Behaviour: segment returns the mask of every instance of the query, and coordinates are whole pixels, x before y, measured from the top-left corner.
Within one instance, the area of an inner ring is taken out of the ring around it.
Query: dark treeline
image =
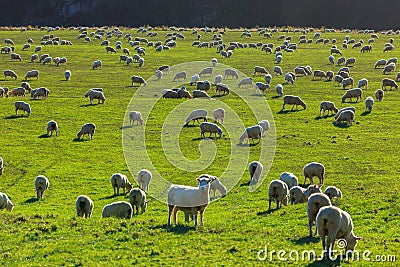
[[[6,26],[43,25],[84,25],[88,26],[97,25],[110,25],[133,26],[151,25],[158,26],[162,25],[197,26],[251,27],[256,25],[263,26],[279,26],[283,25],[346,28],[398,29],[400,20],[396,10],[400,10],[400,1],[394,0],[309,0],[305,1],[291,0],[277,0],[273,1],[263,0],[197,0],[191,1],[181,0],[32,0],[13,0],[10,7],[4,6],[0,9],[0,24]]]

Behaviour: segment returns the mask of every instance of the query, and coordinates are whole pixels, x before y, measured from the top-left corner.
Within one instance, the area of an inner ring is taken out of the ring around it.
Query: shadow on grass
[[[313,119],[318,120],[329,118],[335,116],[335,114],[331,114],[329,115],[317,116]]]
[[[340,266],[341,263],[339,258],[338,258],[334,261],[333,261],[329,259],[323,258],[325,259],[317,260],[305,266],[310,267],[318,267],[322,266],[327,267],[333,267]]]
[[[252,142],[254,143],[241,144],[237,144],[238,147],[252,147],[257,145],[261,142],[260,141],[256,143]]]
[[[82,105],[78,106],[80,107],[87,107],[100,105],[96,103],[90,104],[91,103]]]
[[[372,112],[367,110],[362,113],[359,115],[364,116],[368,115]]]
[[[34,203],[38,201],[39,200],[35,197],[31,197],[31,198],[26,200],[25,203],[28,204]]]
[[[50,138],[51,136],[46,133],[47,134],[43,134],[39,136],[37,137],[39,138]]]
[[[273,99],[275,99],[282,97],[278,95],[277,95],[275,96],[270,97]]]
[[[190,124],[186,124],[182,127],[189,128],[193,128],[197,126],[194,124],[188,125]]]
[[[127,125],[125,126],[121,126],[120,128],[121,130],[129,128],[133,128],[133,125]]]
[[[229,95],[228,94],[216,95],[218,94],[211,96],[211,98],[219,98],[225,96]]]
[[[107,200],[112,199],[116,197],[118,196],[116,196],[112,194],[113,195],[102,197],[103,198],[99,198],[99,200]]]
[[[91,141],[91,139],[79,139],[75,138],[74,137],[73,142],[84,142]]]
[[[209,139],[213,140],[224,139],[222,138],[221,138],[217,136],[218,137],[205,137],[193,138],[192,141],[206,140]]]
[[[166,232],[168,232],[173,233],[178,235],[181,234],[185,234],[190,231],[192,230],[196,230],[197,229],[193,226],[184,225],[180,224],[176,225],[172,225],[168,226],[169,225],[165,224],[160,226],[151,227],[149,228],[157,229],[161,229],[159,228],[166,230]]]
[[[22,118],[26,118],[29,116],[25,115],[13,115],[9,116],[3,118],[5,119],[15,119]]]
[[[297,112],[301,111],[303,110],[294,109],[292,110],[281,110],[278,112],[276,113],[279,114],[285,114]]]
[[[271,208],[270,210],[262,211],[263,212],[258,212],[257,215],[260,216],[268,215],[274,212],[279,210],[281,208]]]
[[[305,237],[301,237],[293,242],[297,245],[301,245],[313,243],[317,243],[321,240],[320,239],[316,237],[312,237],[306,236]]]
[[[245,186],[247,187],[250,186],[250,181],[246,182],[245,182],[241,184],[240,183],[240,187]]]
[[[335,127],[340,128],[347,128],[352,127],[346,123],[341,123],[337,124],[334,122],[332,123]]]

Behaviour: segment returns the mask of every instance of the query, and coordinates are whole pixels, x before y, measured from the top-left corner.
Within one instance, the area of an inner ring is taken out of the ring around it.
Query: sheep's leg
[[[269,207],[268,209],[270,212],[271,208],[271,199],[269,199]]]
[[[196,212],[193,208],[192,211],[193,215],[194,227],[197,227],[197,210]]]
[[[199,212],[200,214],[200,225],[203,226],[203,222],[204,212],[205,210],[204,209]]]
[[[276,199],[276,209],[279,209],[280,207],[279,203],[280,205],[280,203],[278,199]]]
[[[174,208],[174,205],[168,205],[168,221],[167,225],[170,226],[170,219],[171,213]]]
[[[309,226],[309,237],[312,237],[312,232],[313,218],[312,220],[309,216],[308,222]]]
[[[293,111],[295,105],[292,105],[292,107],[291,111]],[[297,107],[297,106],[296,105],[296,107]]]

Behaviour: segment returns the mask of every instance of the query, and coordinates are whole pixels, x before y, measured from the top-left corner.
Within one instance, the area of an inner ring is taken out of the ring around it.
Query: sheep
[[[100,68],[101,70],[102,66],[102,61],[100,60],[95,60],[92,65],[92,70]]]
[[[217,177],[213,176],[214,180],[211,181],[210,186],[210,194],[211,196],[211,191],[213,191],[213,198],[216,198],[216,192],[218,189],[219,193],[220,191],[221,197],[225,197],[225,196],[227,193],[227,189],[220,181]]]
[[[264,77],[265,82],[269,85],[272,79],[272,76],[270,74],[266,74]]]
[[[335,63],[335,61],[334,56],[330,55],[329,54],[328,60],[333,66]]]
[[[371,52],[372,50],[372,46],[370,45],[366,45],[364,46],[360,49],[360,53],[361,51],[362,53],[365,52]]]
[[[362,90],[359,88],[354,88],[346,91],[346,92],[342,97],[342,103],[344,103],[346,99],[350,98],[350,101],[352,101],[352,98],[356,98],[356,102],[357,102],[362,99]]]
[[[14,42],[10,39],[6,38],[4,41],[6,45],[7,44],[14,46]]]
[[[219,109],[215,109],[213,112],[214,123],[220,122],[222,124],[224,123],[225,111],[223,108],[217,108]]]
[[[8,92],[7,97],[10,96],[20,96],[25,97],[25,95],[26,89],[21,87],[20,87],[12,89]]]
[[[367,87],[364,89],[368,89],[368,80],[365,78],[361,79],[358,81],[358,88],[360,88],[364,86]]]
[[[80,140],[82,136],[82,138],[87,134],[92,140],[95,133],[95,129],[96,127],[94,123],[87,123],[83,125],[82,125],[81,129],[77,134],[77,140]]]
[[[210,138],[213,133],[214,133],[216,138],[217,133],[218,134],[220,139],[222,136],[222,130],[217,124],[208,122],[203,122],[200,124],[201,136],[204,137],[206,132],[210,133]]]
[[[198,75],[201,77],[204,75],[208,75],[208,73],[211,77],[213,70],[213,68],[211,67],[208,67],[204,68],[200,71]]]
[[[6,87],[0,87],[0,97],[3,97],[5,95],[7,99],[8,97],[8,88]]]
[[[258,125],[262,127],[263,131],[263,137],[266,131],[267,132],[270,128],[270,124],[268,120],[263,120],[259,122]]]
[[[198,123],[199,121],[199,119],[203,119],[205,123],[206,121],[207,123],[207,114],[208,114],[207,110],[201,109],[196,109],[198,110],[193,110],[186,119],[185,122],[184,126],[186,126],[190,123],[189,122],[193,121],[194,124],[195,119]]]
[[[260,142],[263,135],[263,129],[260,125],[256,125],[254,126],[253,126],[246,128],[242,135],[239,138],[239,144],[240,146],[247,137],[249,143],[250,138],[254,143],[254,138],[258,138],[258,142]]]
[[[346,68],[348,65],[353,65],[354,66],[356,59],[354,58],[348,58],[345,63]]]
[[[283,72],[281,67],[279,66],[274,66],[273,72],[278,75],[283,75]]]
[[[31,91],[31,99],[40,99],[38,98],[46,99],[48,96],[50,92],[50,90],[48,90],[48,89],[44,87],[42,87],[32,90]]]
[[[281,63],[282,59],[283,59],[282,55],[278,55],[277,54],[276,59],[277,64]]]
[[[307,209],[309,232],[309,236],[312,237],[312,227],[314,223],[316,220],[317,215],[320,209],[325,206],[330,206],[332,205],[330,200],[329,197],[322,193],[314,193],[309,197],[307,205]],[[316,232],[317,234],[317,230],[316,228]],[[318,226],[315,227],[318,228]]]
[[[332,80],[334,75],[333,71],[330,71],[330,70],[326,72],[326,81],[331,81]]]
[[[146,86],[147,84],[147,82],[140,76],[131,76],[132,88],[134,85],[134,83],[144,84],[142,85]]]
[[[247,77],[245,78],[244,78],[238,83],[238,87],[241,88],[243,86],[248,85],[252,86],[253,84],[253,79],[251,77]]]
[[[210,90],[211,86],[211,83],[207,80],[203,81],[198,81],[196,85],[196,90],[201,90],[206,91]]]
[[[60,58],[59,57],[55,57],[54,56],[53,61],[58,67],[58,64],[60,60]]]
[[[98,100],[98,104],[102,103],[103,104],[106,99],[102,91],[101,91],[90,89],[90,91],[89,89],[85,95],[83,95],[87,98],[88,96],[90,100],[90,105],[93,105],[93,100],[96,99]]]
[[[178,96],[178,92],[176,90],[164,89],[162,91],[162,98],[176,98],[177,100]]]
[[[338,55],[342,56],[342,52],[337,48],[332,47],[330,51],[331,56],[333,54],[340,54]]]
[[[265,90],[270,88],[270,86],[271,85],[260,82],[256,82],[254,86],[257,90],[256,89],[256,93],[258,92],[262,92],[263,96],[265,91]]]
[[[137,111],[130,111],[129,115],[130,121],[130,126],[132,126],[133,125],[136,120],[138,126],[140,122],[140,125],[143,125],[143,121],[141,113]]]
[[[394,50],[394,46],[391,44],[385,44],[385,46],[383,50],[383,52],[393,51]]]
[[[0,53],[1,53],[5,52],[3,53],[7,54],[11,53],[11,48],[6,46],[7,47],[2,47]]]
[[[216,67],[217,63],[218,62],[216,58],[214,58],[211,60],[213,67]]]
[[[110,204],[104,206],[102,210],[102,218],[115,217],[125,219],[130,219],[132,218],[133,210],[132,206],[129,202],[123,201],[117,201],[119,202],[114,202]]]
[[[374,66],[375,69],[381,66],[385,66],[387,63],[388,62],[384,59],[381,59],[377,61],[376,62]]]
[[[225,94],[229,94],[230,93],[230,89],[229,89],[228,85],[220,83],[219,82],[216,86],[216,94],[217,92],[219,96],[221,92],[225,95]]]
[[[214,84],[216,85],[220,83],[222,83],[223,79],[222,75],[217,75],[214,80]]]
[[[67,58],[65,57],[61,57],[57,63],[56,62],[56,66],[59,66],[61,64],[66,64],[67,62]]]
[[[379,102],[381,102],[384,96],[384,91],[382,89],[378,89],[377,91],[376,89],[375,96],[376,100]]]
[[[193,93],[193,98],[210,98],[210,96],[204,91],[198,90],[194,90]]]
[[[300,97],[291,95],[287,95],[283,97],[284,103],[282,107],[282,112],[285,108],[285,107],[287,104],[292,105],[292,109],[290,110],[294,111],[293,110],[296,105],[296,111],[298,105],[302,106],[304,110],[305,110],[307,106],[306,105],[305,103]]]
[[[131,205],[133,208],[133,214],[136,206],[136,214],[139,214],[139,208],[140,208],[142,213],[144,213],[145,212],[147,208],[146,193],[142,190],[139,188],[134,188],[130,190],[129,195],[129,201]]]
[[[284,78],[285,82],[286,80],[288,84],[293,84],[295,79],[295,75],[292,73],[289,72],[285,74]]]
[[[38,52],[42,51],[42,46],[36,46],[35,49],[35,53]]]
[[[137,175],[138,179],[138,184],[144,191],[148,191],[150,180],[151,182],[152,176],[152,175],[150,171],[146,169],[143,169],[139,171]]]
[[[310,185],[306,188],[308,189],[305,189],[299,186],[293,186],[289,191],[289,195],[290,202],[291,204],[295,204],[304,203],[308,201],[309,196],[315,193],[322,193],[322,191],[318,185]]]
[[[398,59],[395,57],[393,58],[389,58],[386,64],[388,65],[392,63],[395,63],[396,64]]]
[[[51,64],[52,59],[53,58],[49,56],[45,58],[44,59],[42,62],[43,65],[47,64],[47,63]]]
[[[47,57],[49,57],[49,54],[42,54],[39,59],[39,62],[41,62]]]
[[[387,65],[386,65],[383,70],[383,73],[384,75],[390,72],[394,72],[396,68],[396,67],[395,63],[391,63]]]
[[[324,71],[318,70],[314,70],[313,80],[317,77],[321,78],[319,79],[323,78],[326,78],[326,73]]]
[[[5,209],[11,212],[13,209],[15,205],[12,203],[8,196],[4,193],[0,192],[0,209]]]
[[[92,199],[85,195],[80,195],[76,200],[76,212],[77,216],[86,218],[90,218],[92,214],[94,206]]]
[[[249,165],[248,168],[250,175],[250,180],[249,184],[252,185],[256,184],[258,183],[260,178],[263,171],[263,166],[260,162],[256,161],[252,161]]]
[[[338,85],[342,84],[343,78],[343,77],[339,75],[335,75],[334,80],[335,84],[337,81]]]
[[[117,52],[114,48],[110,46],[106,46],[105,50],[106,48],[106,53],[111,52],[112,53],[116,53]]]
[[[49,180],[43,175],[38,175],[40,176],[37,176],[34,182],[36,192],[37,196],[37,199],[43,199],[43,197],[44,191],[48,189],[50,184]]]
[[[215,178],[208,175],[202,174],[197,179],[198,183],[198,187],[193,187],[181,185],[171,185],[168,191],[167,201],[168,205],[168,225],[171,225],[170,220],[171,214],[173,210],[174,210],[174,222],[176,224],[177,219],[176,214],[177,210],[180,209],[190,211],[193,215],[194,226],[197,227],[197,212],[201,213],[200,214],[200,225],[203,225],[203,218],[204,212],[207,206],[210,202],[210,184]],[[178,209],[175,210],[174,209],[176,206]]]
[[[280,176],[280,180],[286,183],[289,189],[289,190],[293,187],[298,185],[298,179],[293,173],[287,172],[282,172]]]
[[[187,91],[185,86],[182,86],[181,88],[177,90],[177,97],[181,99],[182,98],[186,98],[191,99],[193,98],[191,94]]]
[[[394,80],[386,78],[385,77],[382,81],[382,90],[385,90],[387,86],[391,86],[390,87],[391,90],[393,86],[394,87],[397,89],[398,89],[398,85],[397,84]]]
[[[159,70],[156,70],[154,74],[154,76],[158,79],[156,80],[160,80],[162,78],[163,74],[163,72]]]
[[[191,77],[190,86],[194,85],[193,84],[198,82],[199,80],[200,82],[200,78],[198,74],[196,74]]]
[[[142,67],[144,63],[144,58],[140,57],[138,61],[138,67]]]
[[[229,69],[225,69],[224,74],[224,78],[226,79],[230,77],[228,76],[232,76],[232,78],[234,78],[238,79],[239,77],[239,76],[236,70],[228,68]]]
[[[71,75],[71,71],[70,70],[66,70],[64,73],[64,74],[66,81],[70,80]]]
[[[47,124],[47,125],[46,129],[47,133],[48,136],[52,136],[52,135],[54,131],[56,132],[56,136],[58,136],[59,133],[58,126],[57,122],[53,120],[50,120]]]
[[[319,178],[319,182],[320,188],[324,183],[325,168],[323,164],[316,162],[312,162],[304,166],[303,170],[303,174],[305,178],[304,183],[305,186],[307,178],[311,179],[310,180],[310,184],[313,184],[313,179],[314,177],[318,177]]]
[[[303,66],[298,66],[296,67],[295,67],[294,71],[296,75],[298,75],[307,76],[308,74],[306,70]]]
[[[36,79],[38,79],[39,73],[39,71],[37,70],[29,70],[31,71],[27,71],[24,78],[26,80],[28,80],[28,78],[32,78],[36,77]]]
[[[339,66],[345,64],[346,58],[344,57],[340,57],[339,59],[338,57],[337,64]]]
[[[349,251],[353,251],[358,241],[362,238],[355,235],[353,229],[353,223],[350,215],[346,212],[336,207],[327,205],[329,206],[321,207],[316,217],[316,225],[318,234],[322,242],[323,251],[327,257],[331,257],[331,253],[334,247],[335,239],[344,239],[346,246],[346,256]],[[325,235],[327,237],[325,240]]]
[[[119,189],[122,188],[123,190],[123,194],[126,195],[125,191],[126,189],[128,193],[132,188],[132,184],[129,181],[126,175],[120,173],[116,173],[111,176],[110,181],[114,191],[114,196],[120,195],[119,194]]]
[[[349,77],[350,78],[344,78],[342,81],[343,90],[344,88],[345,90],[347,86],[349,86],[353,87],[354,82],[353,78]]]
[[[281,84],[277,84],[275,88],[276,92],[277,93],[279,97],[283,96],[283,86]]]
[[[25,112],[23,113],[27,112],[28,115],[27,116],[29,117],[31,113],[31,109],[30,104],[23,101],[16,101],[14,104],[16,112],[16,115],[18,115],[18,110],[21,110]]]
[[[11,77],[10,78],[15,80],[19,77],[18,76],[14,71],[10,70],[4,70],[5,81],[7,77]]]
[[[180,72],[176,73],[173,79],[174,82],[177,80],[181,79],[186,80],[187,74],[185,71]]]
[[[271,209],[271,204],[272,200],[276,200],[276,209],[279,209],[282,205],[282,204],[286,206],[288,205],[289,195],[289,190],[286,183],[283,182],[279,180],[273,180],[269,185],[268,196],[269,202],[269,206],[268,211],[272,210]]]
[[[337,113],[338,111],[338,110],[334,103],[329,101],[322,101],[320,104],[320,117],[324,114],[327,109],[328,112],[328,116],[330,111]]]
[[[129,55],[130,53],[129,49],[128,48],[124,48],[123,51],[123,52],[125,55]]]
[[[335,119],[336,119],[334,123],[335,125],[339,125],[342,121],[346,121],[348,126],[351,126],[354,121],[354,119],[355,113],[351,110],[343,110],[343,111],[337,114],[337,119],[335,115]]]
[[[4,158],[0,157],[0,175],[4,174],[3,173],[4,167],[3,159]]]
[[[31,57],[30,63],[31,62],[32,63],[37,60],[38,60],[39,56],[38,58],[38,54],[33,54]]]
[[[256,75],[257,73],[262,74],[268,74],[267,70],[263,67],[259,66],[255,66],[254,68],[254,72],[253,75]]]
[[[11,53],[11,60],[17,60],[22,61],[22,59],[20,55],[15,53]]]
[[[368,96],[365,100],[366,110],[369,112],[371,112],[373,108],[374,103],[374,99],[370,96]]]
[[[334,186],[329,186],[325,189],[324,194],[328,196],[331,201],[334,197],[338,198],[342,198],[342,194],[341,190]]]

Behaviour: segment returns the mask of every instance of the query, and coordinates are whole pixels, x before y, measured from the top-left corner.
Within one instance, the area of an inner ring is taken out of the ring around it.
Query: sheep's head
[[[350,235],[349,239],[347,240],[346,253],[349,251],[354,251],[354,249],[356,246],[359,240],[363,239],[360,237],[355,236],[353,232]]]

